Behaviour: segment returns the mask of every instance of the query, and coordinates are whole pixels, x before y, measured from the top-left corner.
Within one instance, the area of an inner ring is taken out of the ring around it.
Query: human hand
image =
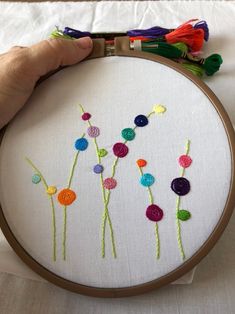
[[[24,105],[32,93],[36,83],[40,77],[61,66],[71,65],[77,63],[90,54],[93,46],[92,41],[89,37],[85,37],[76,40],[54,39],[45,40],[39,43],[29,47],[14,47],[10,49],[10,51],[0,55],[0,129],[11,120],[14,116]]]

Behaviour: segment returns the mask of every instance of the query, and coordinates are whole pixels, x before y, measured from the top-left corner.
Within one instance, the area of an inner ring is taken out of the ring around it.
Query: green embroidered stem
[[[66,237],[67,231],[67,206],[64,206],[63,209],[63,222],[64,220],[63,227],[63,236],[62,251],[63,259],[66,260],[66,241],[67,235]]]
[[[186,147],[185,155],[188,155],[189,154],[190,146],[190,140],[187,140],[186,144],[185,148]],[[182,167],[181,174],[182,178],[185,174],[185,169],[186,168]]]
[[[160,242],[158,230],[158,225],[159,224],[155,223],[155,231],[156,247],[156,258],[159,259],[160,257]],[[150,203],[150,204],[154,204],[154,200],[151,188],[149,186],[147,187]],[[141,175],[142,177],[144,173],[143,172],[142,168],[138,166],[139,171]]]
[[[150,203],[153,204],[154,202],[154,200],[151,188],[148,186],[147,188],[149,196]],[[141,176],[143,176],[143,172],[141,167],[138,167],[140,172]]]
[[[119,158],[120,157],[116,157],[112,166],[112,169],[111,178],[115,178],[114,177],[116,173],[116,168],[118,164]],[[107,210],[108,212],[108,207],[111,193],[110,189],[107,194],[107,197],[105,206],[104,211]],[[103,214],[103,218],[102,231],[105,232],[106,221],[107,221],[105,214]],[[150,188],[148,188],[149,195],[151,204],[153,203],[153,197],[152,192]],[[112,229],[112,225],[110,224],[110,227],[111,237],[113,237]],[[148,118],[156,112],[152,111],[147,116]],[[115,252],[115,245],[113,245],[113,252]],[[126,144],[128,141],[126,140],[122,143]],[[138,127],[136,126],[132,129],[134,130]],[[104,245],[102,242],[102,247],[104,247]],[[112,243],[114,243],[113,240]],[[109,221],[109,219],[107,220]],[[111,220],[110,222],[111,223]],[[103,237],[102,238],[103,240]],[[159,241],[158,242],[159,244]]]
[[[52,231],[53,235],[53,261],[56,261],[56,220],[55,213],[54,202],[52,196],[49,197],[50,201],[52,210],[52,227],[53,233]]]
[[[105,257],[105,235],[106,223],[108,219],[108,221],[110,230],[110,234],[112,246],[112,253],[114,258],[116,258],[117,257],[116,250],[114,235],[111,219],[109,214],[108,207],[110,199],[111,191],[110,193],[110,189],[107,194],[106,202],[105,205],[103,214],[102,231],[102,247],[104,250],[104,251],[102,250],[102,257]],[[104,252],[104,256],[103,254]]]
[[[45,190],[50,202],[50,204],[52,211],[52,229],[53,247],[53,261],[56,261],[56,253],[57,249],[56,236],[56,225],[55,210],[54,201],[52,196],[47,193],[48,185],[45,178],[39,170],[30,159],[26,157],[25,159],[40,177],[44,186]]]
[[[115,242],[113,228],[111,220],[108,209],[108,207],[110,196],[110,190],[108,193],[107,200],[105,190],[103,184],[103,174],[101,171],[100,176],[100,180],[101,186],[102,196],[104,207],[103,213],[102,216],[102,233],[101,248],[101,252],[103,259],[105,256],[105,239],[106,223],[108,219],[108,221],[109,226],[110,230],[110,234],[112,246],[112,253],[114,258],[116,258],[117,257],[116,252]],[[99,165],[101,162],[101,158],[99,154],[99,147],[96,138],[93,138],[93,140],[95,147],[97,158]],[[82,113],[86,112],[85,111],[81,104],[79,106],[80,108]],[[88,120],[87,122],[90,127],[92,127],[92,123]],[[115,175],[115,168],[114,170],[113,169]]]
[[[66,260],[66,248],[67,230],[67,206],[64,206],[63,209],[64,214],[63,215],[63,236],[62,247],[62,251],[63,259]],[[79,149],[75,154],[74,158],[70,172],[70,173],[68,181],[67,188],[70,189],[74,175],[75,169],[78,161],[78,157],[80,152]],[[86,137],[85,136],[85,133],[83,133],[81,137],[82,138]]]
[[[158,229],[158,225],[156,222],[155,226],[155,230],[156,244],[156,258],[159,259],[160,257],[160,243]]]
[[[29,158],[25,157],[26,160],[31,166],[40,177],[41,178],[45,188],[46,191],[48,187],[48,185],[44,177],[37,167],[33,164],[33,163]]]
[[[180,203],[181,197],[179,196],[177,196],[176,203],[176,217],[177,235],[177,240],[179,249],[183,260],[185,259],[185,255],[183,246],[182,242],[181,229],[181,225],[180,221],[178,217],[178,213],[180,210]],[[190,150],[190,140],[187,140],[186,145],[185,155],[188,155]],[[182,178],[185,174],[185,169],[183,166],[180,173],[180,174]]]
[[[68,182],[67,188],[70,188],[72,183],[72,181],[74,174],[78,159],[79,153],[80,151],[78,150],[75,155],[74,159],[70,173],[69,179]],[[84,134],[80,137],[82,138],[86,135]]]
[[[107,214],[106,210],[104,210],[102,216],[102,233],[101,248],[101,255],[103,259],[105,256],[105,232],[106,226]]]
[[[151,112],[147,115],[148,118],[152,115],[156,113],[153,111]]]
[[[176,203],[176,220],[177,232],[177,236],[178,246],[183,260],[184,258],[185,260],[185,255],[182,243],[181,228],[180,220],[178,218],[178,213],[180,209],[180,196],[177,196]]]

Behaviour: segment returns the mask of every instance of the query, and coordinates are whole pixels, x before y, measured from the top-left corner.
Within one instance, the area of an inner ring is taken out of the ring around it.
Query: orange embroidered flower
[[[147,161],[143,159],[138,159],[136,162],[139,167],[143,167],[147,165]]]
[[[65,206],[70,205],[74,202],[76,198],[76,193],[72,190],[67,188],[62,190],[61,190],[58,195],[58,199],[59,203]]]

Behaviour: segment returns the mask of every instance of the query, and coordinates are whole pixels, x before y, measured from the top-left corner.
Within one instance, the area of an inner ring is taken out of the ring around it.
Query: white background
[[[178,250],[175,220],[176,195],[170,188],[171,181],[180,175],[180,168],[177,161],[180,155],[184,154],[187,140],[191,141],[190,155],[193,160],[192,165],[185,171],[185,175],[191,183],[191,190],[188,195],[181,197],[181,208],[191,211],[192,217],[188,222],[181,222],[182,241],[187,259],[197,252],[211,234],[222,214],[230,187],[231,167],[230,149],[222,121],[207,97],[191,81],[172,69],[151,61],[134,58],[113,57],[88,61],[60,72],[38,87],[30,101],[8,128],[2,142],[0,152],[0,195],[2,207],[7,220],[14,234],[29,254],[41,264],[60,276],[82,284],[101,287],[122,287],[140,284],[156,279],[172,271],[183,263]],[[29,157],[43,173],[48,183],[56,185],[59,191],[66,186],[72,162],[75,154],[74,143],[87,128],[87,124],[82,121],[78,103],[82,103],[86,110],[92,114],[91,123],[100,127],[101,132],[97,140],[99,146],[108,150],[108,156],[102,159],[104,167],[104,178],[111,177],[111,168],[115,159],[111,147],[117,142],[122,141],[121,130],[127,127],[134,127],[134,118],[139,114],[149,114],[155,104],[163,104],[168,110],[162,115],[152,115],[147,126],[136,129],[136,138],[128,143],[129,153],[125,158],[119,160],[116,170],[117,187],[111,192],[109,210],[113,225],[117,249],[117,259],[113,259],[110,253],[109,228],[106,226],[106,259],[101,259],[101,219],[103,211],[102,196],[99,177],[93,173],[92,168],[97,162],[93,142],[88,135],[89,144],[88,149],[80,153],[71,188],[77,192],[77,201],[68,207],[67,238],[67,259],[65,263],[61,258],[61,242],[63,226],[63,209],[55,200],[56,212],[58,260],[55,264],[51,257],[52,248],[51,233],[51,210],[42,184],[35,186],[31,181],[33,170],[25,161],[25,156]],[[158,223],[161,254],[160,259],[156,262],[155,224],[147,220],[144,213],[150,203],[147,191],[139,182],[139,173],[135,161],[140,158],[146,159],[149,163],[143,171],[154,175],[156,182],[151,188],[154,196],[154,203],[159,205],[164,211],[164,219]]]
[[[224,61],[221,71],[214,77],[206,80],[208,84],[219,96],[234,122],[235,112],[233,108],[233,88],[234,68],[233,47],[230,43],[234,41],[234,4],[230,2],[207,2],[203,1],[190,3],[177,2],[133,3],[101,3],[95,4],[88,3],[65,5],[66,11],[61,7],[57,10],[55,4],[25,5],[25,9],[18,8],[16,4],[12,6],[1,4],[1,20],[5,26],[5,32],[1,32],[2,40],[2,51],[14,44],[29,44],[47,36],[52,25],[56,24],[73,26],[95,31],[106,30],[123,30],[136,27],[147,27],[159,24],[164,26],[169,25],[170,27],[179,25],[181,22],[196,16],[208,21],[211,32],[211,38],[208,47],[203,50],[207,53],[216,51],[222,54]],[[34,284],[23,286],[24,295],[18,294],[19,299],[14,297],[15,309],[24,309],[24,313],[31,308],[27,298],[35,294],[31,291],[36,287],[40,288],[40,297],[45,293],[50,295],[50,303],[44,298],[40,299],[41,306],[37,308],[39,314],[44,308],[61,313],[68,309],[65,302],[69,302],[71,311],[77,314],[81,309],[81,313],[110,313],[111,309],[113,313],[159,313],[173,313],[177,311],[181,313],[205,313],[205,306],[207,306],[206,313],[233,313],[233,300],[229,297],[234,279],[233,257],[234,253],[234,236],[231,225],[224,237],[218,244],[216,248],[200,266],[198,275],[192,287],[169,287],[157,292],[140,297],[119,301],[95,300],[70,294],[49,286]],[[3,277],[4,281],[3,297],[5,307],[9,309],[11,302],[9,297],[4,299],[8,290],[16,283],[8,278]],[[19,281],[22,290],[23,281]],[[79,23],[76,19],[79,14]],[[56,294],[58,298],[53,298]]]

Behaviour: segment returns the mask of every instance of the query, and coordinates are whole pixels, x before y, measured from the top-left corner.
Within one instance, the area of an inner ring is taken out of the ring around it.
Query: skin
[[[14,47],[4,54],[0,54],[0,129],[7,124],[24,105],[30,97],[39,78],[45,75],[49,72],[56,69],[61,66],[72,65],[78,63],[90,54],[93,46],[92,41],[88,36],[77,40],[55,39],[49,39],[28,47]]]

